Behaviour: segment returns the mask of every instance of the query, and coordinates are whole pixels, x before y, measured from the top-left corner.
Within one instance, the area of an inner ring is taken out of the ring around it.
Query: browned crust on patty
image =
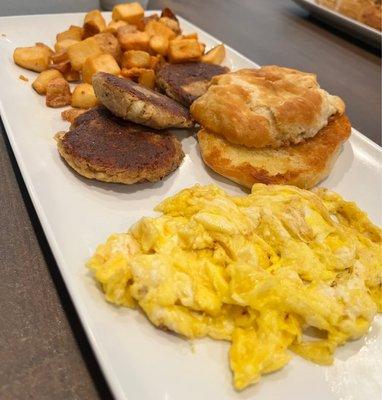
[[[189,62],[185,63],[173,64],[166,63],[161,66],[157,72],[156,77],[156,84],[169,96],[187,107],[189,107],[192,103],[195,100],[206,92],[210,81],[215,76],[228,72],[229,68],[218,65],[199,62]]]
[[[68,132],[62,132],[56,135],[58,150],[61,155],[73,169],[83,176],[102,181],[129,184],[147,181],[154,182],[159,180],[173,171],[179,166],[184,155],[179,140],[169,132],[157,132],[130,122],[122,120],[114,116],[104,107],[100,106],[88,111],[77,118]]]
[[[124,119],[153,128],[159,129],[163,129],[172,127],[177,128],[187,128],[193,126],[193,122],[189,112],[186,108],[168,97],[152,90],[146,88],[128,79],[118,77],[103,72],[99,72],[93,76],[93,85],[96,95],[102,104],[110,110],[114,114]]]
[[[251,188],[254,183],[277,184],[285,184],[292,185],[307,189],[312,187],[328,176],[340,150],[342,144],[350,136],[351,126],[348,117],[336,115],[330,119],[328,125],[320,130],[318,134],[302,143],[278,149],[249,149],[243,146],[231,144],[227,140],[204,129],[198,132],[198,136],[201,153],[206,164],[217,173],[242,185]]]

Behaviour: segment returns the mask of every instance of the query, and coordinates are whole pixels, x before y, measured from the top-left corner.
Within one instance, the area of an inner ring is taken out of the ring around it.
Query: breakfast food
[[[106,300],[119,306],[139,307],[156,327],[169,330],[190,339],[206,336],[232,342],[229,355],[235,388],[240,390],[258,381],[262,375],[283,368],[291,360],[292,352],[319,364],[331,364],[337,347],[366,334],[377,312],[382,312],[382,233],[355,204],[344,200],[336,193],[323,189],[312,192],[289,186],[255,184],[249,196],[231,196],[215,186],[195,186],[165,200],[155,209],[162,214],[154,218],[143,218],[126,233],[114,234],[104,244],[100,245],[88,263],[105,294]],[[320,332],[319,338],[308,336],[312,328]]]
[[[382,31],[382,15],[381,0],[316,0],[317,4],[321,5],[325,7],[338,12],[348,17],[363,23],[370,26],[375,29]]]
[[[110,182],[129,184],[148,181],[153,182],[158,181],[176,169],[180,164],[184,155],[179,140],[173,135],[164,131],[160,132],[151,130],[133,123],[119,119],[102,106],[98,106],[75,118],[71,128],[68,132],[61,132],[56,135],[58,149],[60,154],[71,167],[81,175],[87,178]]]
[[[163,9],[161,15],[155,13],[145,18],[143,7],[137,2],[115,5],[112,14],[112,20],[108,24],[99,10],[92,10],[87,13],[84,18],[83,26],[70,25],[69,28],[57,34],[53,49],[42,43],[37,43],[33,46],[16,48],[13,55],[14,61],[18,66],[44,74],[37,78],[37,83],[33,86],[37,92],[42,95],[46,94],[47,79],[51,79],[50,71],[59,72],[61,77],[70,82],[82,81],[91,85],[92,76],[101,71],[110,73],[123,78],[131,79],[143,86],[150,89],[155,89],[156,71],[162,62],[194,62],[203,61],[209,63],[220,64],[225,59],[225,49],[223,44],[206,51],[204,44],[200,42],[196,33],[182,35],[180,24],[174,13],[168,8]],[[71,103],[70,99],[63,102],[45,102],[50,107],[60,107]],[[83,108],[83,103],[78,105]]]
[[[276,66],[267,66],[257,69],[244,69],[213,77],[206,93],[192,103],[190,110],[195,120],[202,125],[198,136],[201,154],[205,163],[216,172],[229,179],[250,188],[255,182],[294,185],[304,189],[309,189],[328,175],[339,153],[342,144],[349,137],[351,130],[350,122],[343,114],[346,106],[339,97],[331,95],[320,88],[315,75],[288,68]]]
[[[191,107],[192,116],[205,128],[223,137],[232,143],[246,146],[252,148],[272,147],[277,148],[285,145],[298,143],[313,136],[327,124],[329,117],[337,113],[342,114],[344,110],[344,103],[339,97],[333,96],[321,89],[314,74],[306,73],[288,68],[276,66],[267,66],[257,69],[244,69],[214,77],[207,92],[193,103]]]
[[[101,72],[94,75],[92,83],[97,97],[103,105],[109,109],[113,114],[133,122],[157,129],[162,129],[171,127],[182,128],[193,127],[193,122],[188,110],[178,103],[168,97],[154,91],[146,88],[130,80],[117,77],[113,75]]]
[[[158,68],[156,76],[156,83],[168,96],[188,107],[192,104],[192,102],[205,93],[211,79],[215,76],[228,72],[228,68],[219,65],[202,62],[186,62],[188,63],[173,64],[165,63]]]
[[[198,138],[201,154],[205,163],[216,172],[229,179],[249,188],[256,182],[265,183],[294,185],[303,188],[311,188],[327,177],[339,153],[342,143],[348,139],[351,131],[351,126],[346,116],[336,116],[331,117],[327,126],[323,128],[312,138],[296,145],[287,146],[277,149],[267,148],[251,149],[244,146],[231,144],[224,138],[205,129],[201,129],[198,133]]]

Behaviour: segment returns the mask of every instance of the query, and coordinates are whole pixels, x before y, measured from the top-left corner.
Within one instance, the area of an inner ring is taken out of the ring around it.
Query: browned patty
[[[166,96],[152,90],[146,88],[128,79],[118,77],[103,72],[99,72],[93,76],[92,82],[96,95],[102,104],[110,110],[114,114],[127,120],[157,129],[163,129],[172,127],[177,128],[187,128],[193,126],[193,122],[188,109]]]
[[[180,143],[176,137],[170,133],[163,131],[155,131],[121,119],[115,116],[102,106],[98,106],[76,118],[69,132],[56,134],[59,152],[72,168],[85,177],[102,181],[130,184],[145,181],[155,182],[161,179],[179,166],[184,155]]]
[[[187,62],[189,63],[171,64],[167,63],[162,65],[156,75],[156,83],[168,96],[188,107],[192,104],[192,102],[205,93],[212,77],[228,72],[229,68],[218,65],[199,62]]]

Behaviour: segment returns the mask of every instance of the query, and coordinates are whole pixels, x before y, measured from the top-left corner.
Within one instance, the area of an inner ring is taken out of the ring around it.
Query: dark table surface
[[[94,357],[62,280],[29,197],[5,134],[4,127],[0,125],[0,242],[0,399],[5,400],[28,399],[86,399],[111,398],[110,392]],[[346,100],[348,114],[354,126],[375,142],[381,144],[381,70],[379,53],[366,45],[312,18],[292,2],[285,0],[176,0],[170,1],[150,1],[149,9],[168,6],[187,19],[260,64],[279,64],[317,73],[323,87]],[[75,1],[71,0],[15,0],[11,2],[0,2],[0,15],[86,11],[98,6],[98,2],[94,0]]]

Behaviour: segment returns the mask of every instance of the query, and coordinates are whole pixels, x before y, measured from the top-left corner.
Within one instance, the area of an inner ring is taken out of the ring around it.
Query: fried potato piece
[[[145,32],[147,32],[148,33],[150,37],[155,35],[158,36],[162,36],[168,39],[169,40],[173,39],[176,37],[176,33],[171,29],[164,24],[159,22],[160,21],[151,20],[146,24],[145,28]]]
[[[20,47],[15,49],[13,55],[14,62],[18,65],[22,67],[32,71],[41,72],[48,69],[50,61],[50,53],[49,48],[37,45],[32,47]]]
[[[112,20],[107,26],[103,33],[110,33],[114,35],[116,35],[119,28],[127,25],[127,22],[123,21],[124,20],[114,21]]]
[[[203,53],[202,49],[199,42],[194,39],[183,39],[170,41],[169,48],[169,52],[168,54],[170,63],[177,63],[189,61],[196,61],[200,59]]]
[[[123,20],[131,24],[135,24],[139,22],[143,18],[144,14],[144,10],[138,2],[130,3],[120,4],[115,6],[112,11],[112,19],[115,21]]]
[[[221,64],[224,60],[226,52],[225,51],[225,46],[222,44],[216,46],[210,50],[202,56],[201,61],[204,62],[212,64]]]
[[[56,43],[54,47],[56,52],[59,52],[63,50],[67,50],[68,48],[74,44],[79,43],[79,41],[78,40],[70,39],[65,39]]]
[[[69,70],[64,73],[64,77],[68,82],[72,82],[79,81],[80,79],[80,74],[79,72],[74,70],[71,67]]]
[[[173,38],[174,42],[176,40],[189,39],[193,39],[198,40],[198,34],[195,32],[185,35],[181,35],[177,36],[174,40]]]
[[[149,68],[155,70],[164,62],[164,58],[159,54],[155,55],[157,56],[150,56],[150,63]]]
[[[71,106],[76,108],[87,109],[93,107],[98,104],[98,100],[95,95],[94,90],[92,85],[87,83],[82,83],[77,85],[74,90],[72,96],[71,102]]]
[[[138,79],[142,72],[142,71],[146,70],[144,68],[134,67],[132,68],[122,68],[121,72],[121,76],[135,81],[138,82]]]
[[[139,50],[130,50],[123,53],[121,65],[125,68],[139,67],[142,68],[149,68],[150,66],[151,59],[150,58],[150,54],[147,52]]]
[[[46,90],[46,104],[48,107],[57,108],[65,106],[71,104],[71,94],[69,84],[64,78],[60,77],[52,80],[48,83]]]
[[[56,42],[59,42],[64,40],[69,39],[80,41],[81,41],[84,33],[84,29],[82,27],[71,25],[68,30],[61,32],[56,35]]]
[[[47,90],[47,87],[50,81],[57,78],[61,78],[64,76],[57,70],[53,69],[49,69],[49,70],[42,71],[37,77],[32,84],[32,86],[36,92],[40,94],[41,95],[45,95]]]
[[[142,70],[138,78],[138,83],[143,86],[150,89],[153,89],[155,85],[155,74],[154,70],[150,69],[144,69],[146,70]]]
[[[84,22],[84,38],[86,38],[92,36],[101,32],[106,29],[106,23],[104,18],[99,10],[96,9],[89,12],[85,15]]]
[[[60,62],[68,61],[68,55],[66,49],[63,49],[52,54],[50,58],[53,64],[62,63]]]
[[[177,34],[177,35],[181,33],[180,25],[179,25],[178,21],[175,20],[168,17],[161,17],[158,22],[164,25],[170,29]]]
[[[165,37],[160,35],[155,35],[150,38],[150,40],[149,45],[151,50],[163,56],[166,56],[168,52],[169,46],[169,42],[168,38]]]
[[[117,36],[122,49],[125,50],[139,50],[148,51],[149,47],[150,37],[147,32],[136,31],[138,32],[133,32],[126,34],[120,35]],[[123,27],[118,30],[118,34],[119,34],[120,30],[124,29],[126,27]]]
[[[69,59],[74,70],[80,71],[84,63],[88,57],[99,55],[103,53],[103,52],[98,42],[93,36],[71,46],[67,50]]]
[[[49,51],[50,56],[52,56],[54,53],[54,51],[47,45],[41,42],[38,42],[34,44],[38,47],[46,48],[45,49]]]
[[[94,36],[94,38],[98,43],[103,53],[106,53],[111,54],[119,63],[121,56],[121,48],[119,43],[116,37],[110,33],[106,32],[105,33],[101,33]]]
[[[71,123],[72,124],[75,120],[76,118],[82,114],[87,111],[87,109],[71,108],[70,109],[64,110],[61,114],[62,119]]]
[[[114,75],[118,75],[121,71],[120,67],[113,56],[109,54],[103,54],[95,56],[88,57],[83,65],[82,72],[82,77],[83,81],[87,83],[91,83],[92,77],[95,73],[100,71],[109,73]]]
[[[71,62],[68,60],[53,64],[50,65],[50,69],[53,69],[57,70],[63,74],[63,75],[68,73],[68,72],[72,70]]]

